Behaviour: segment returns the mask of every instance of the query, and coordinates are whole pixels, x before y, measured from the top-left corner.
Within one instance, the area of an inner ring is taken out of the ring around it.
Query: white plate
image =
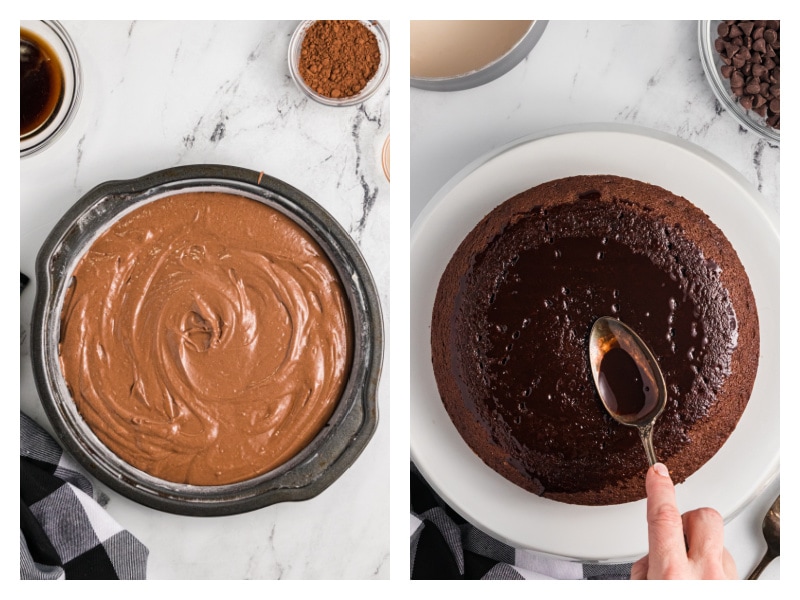
[[[487,533],[514,546],[570,560],[617,562],[635,559],[648,551],[644,501],[612,506],[590,507],[564,504],[536,496],[507,481],[484,464],[463,441],[445,411],[437,391],[430,358],[430,317],[440,275],[461,241],[485,214],[504,200],[539,183],[571,175],[612,174],[649,182],[686,197],[707,213],[732,242],[749,276],[758,308],[761,338],[761,359],[752,397],[737,427],[720,451],[676,490],[680,511],[703,506],[714,506],[728,522],[769,484],[779,471],[779,237],[777,225],[761,208],[758,193],[740,174],[705,151],[676,138],[642,128],[615,126],[589,126],[580,131],[565,131],[521,139],[478,160],[453,178],[431,201],[413,225],[411,243],[411,457],[433,488],[462,516]]]

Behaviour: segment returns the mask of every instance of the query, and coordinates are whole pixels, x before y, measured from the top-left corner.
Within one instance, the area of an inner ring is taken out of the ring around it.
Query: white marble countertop
[[[376,281],[388,329],[389,285],[389,185],[381,166],[381,150],[389,132],[389,86],[387,78],[377,94],[361,105],[347,108],[326,107],[305,97],[290,78],[287,63],[288,42],[297,22],[220,21],[188,22],[64,22],[77,47],[83,69],[84,87],[79,113],[65,134],[42,153],[20,160],[20,269],[33,280],[21,297],[21,409],[52,432],[34,387],[28,342],[35,287],[33,279],[36,254],[47,234],[67,209],[85,193],[103,181],[132,178],[177,165],[201,163],[229,164],[268,174],[299,188],[331,212],[358,244]],[[379,391],[379,424],[376,434],[354,465],[318,497],[304,502],[280,504],[237,516],[210,518],[176,516],[141,506],[98,484],[109,513],[149,547],[148,577],[157,579],[298,578],[387,578],[389,574],[389,462],[388,355],[384,355],[384,373]]]
[[[760,191],[763,209],[777,222],[779,214],[779,148],[739,126],[731,115],[722,110],[706,80],[699,57],[696,22],[639,21],[635,22],[604,21],[600,22],[552,21],[529,56],[506,75],[476,89],[445,93],[411,89],[410,103],[411,115],[411,223],[437,191],[470,162],[520,137],[555,128],[594,123],[633,124],[671,134],[700,146],[732,166]],[[726,544],[735,558],[740,576],[746,577],[767,547],[760,532],[763,516],[779,491],[778,479],[756,500],[726,525]],[[763,580],[780,578],[780,559],[776,559],[761,576]]]

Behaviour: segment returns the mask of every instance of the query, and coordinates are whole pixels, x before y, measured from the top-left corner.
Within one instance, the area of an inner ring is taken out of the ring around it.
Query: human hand
[[[738,579],[735,562],[723,545],[723,519],[715,509],[701,508],[680,514],[675,500],[675,490],[667,469],[663,464],[658,463],[647,470],[646,480],[649,553],[632,565],[631,579]]]

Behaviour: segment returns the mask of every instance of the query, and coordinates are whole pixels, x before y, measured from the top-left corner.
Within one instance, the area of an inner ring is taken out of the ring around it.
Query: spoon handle
[[[651,423],[638,428],[639,432],[650,466],[654,465],[657,461],[653,444],[653,423]]]
[[[760,575],[766,567],[776,556],[768,550],[767,550],[759,563],[752,572],[747,579],[750,580],[756,580]]]

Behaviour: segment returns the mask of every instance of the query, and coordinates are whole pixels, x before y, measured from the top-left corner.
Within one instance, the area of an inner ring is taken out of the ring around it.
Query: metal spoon
[[[765,568],[772,560],[780,555],[780,494],[770,508],[764,518],[762,530],[764,537],[767,543],[767,549],[761,561],[755,568],[748,578],[748,580],[753,580],[757,579]]]
[[[629,326],[612,317],[600,317],[592,326],[589,343],[589,353],[591,372],[601,400],[611,416],[624,425],[637,427],[650,465],[657,463],[653,443],[653,429],[656,418],[663,412],[667,398],[666,386],[659,366],[650,349]]]

